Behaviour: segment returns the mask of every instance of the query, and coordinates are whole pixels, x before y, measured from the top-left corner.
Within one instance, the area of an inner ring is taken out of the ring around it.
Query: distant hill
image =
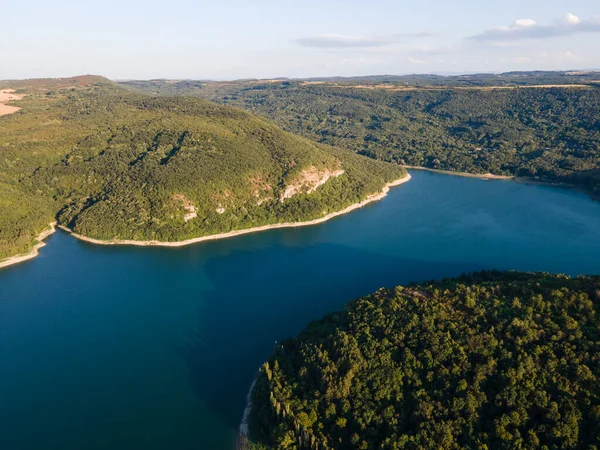
[[[548,84],[566,84],[587,83],[591,81],[600,81],[600,72],[596,71],[531,71],[529,72],[509,72],[497,74],[488,73],[466,74],[460,75],[456,74],[450,75],[427,74],[391,75],[380,75],[351,77],[307,78],[302,81],[317,81],[351,83],[365,82],[370,83],[388,82],[393,83],[407,83],[411,85],[430,86],[498,86]]]
[[[211,84],[257,84],[275,81],[335,83],[348,85],[359,83],[375,84],[379,83],[406,84],[413,86],[429,87],[486,86],[518,86],[552,84],[572,84],[596,82],[600,82],[600,71],[590,70],[580,70],[578,71],[516,71],[501,73],[441,74],[414,74],[394,75],[390,74],[359,76],[343,76],[296,78],[276,77],[268,79],[242,79],[221,81],[211,80],[169,80],[163,79],[145,80],[129,80],[121,83],[132,86],[143,87],[148,83],[168,82],[173,85],[173,81],[181,83],[199,82]]]
[[[349,149],[375,159],[428,168],[463,172],[508,175],[537,181],[575,185],[596,196],[600,195],[600,72],[579,71],[575,72],[514,72],[503,74],[477,74],[446,77],[433,75],[382,76],[326,79],[238,82],[201,82],[189,80],[166,84],[139,81],[126,84],[131,89],[169,95],[192,95],[243,108],[275,121],[284,129],[322,143]]]
[[[405,171],[396,166],[375,161],[285,132],[270,122],[238,109],[219,105],[198,98],[156,97],[131,92],[102,77],[85,76],[63,79],[8,82],[8,86],[26,97],[13,103],[23,109],[0,119],[0,259],[27,250],[38,233],[53,219],[83,235],[103,240],[121,239],[175,241],[281,222],[317,219],[346,207],[380,191],[386,183],[402,177]]]
[[[3,80],[2,82],[13,88],[22,88],[33,89],[37,88],[44,89],[50,89],[98,85],[105,85],[112,84],[112,81],[104,77],[96,75],[83,75],[66,78],[39,78],[20,80]]]

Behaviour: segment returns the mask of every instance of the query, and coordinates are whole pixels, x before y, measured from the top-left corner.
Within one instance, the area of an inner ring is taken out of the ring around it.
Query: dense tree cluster
[[[485,87],[519,87],[549,85],[566,85],[591,84],[600,82],[600,71],[580,71],[576,72],[554,71],[514,71],[496,74],[486,73],[458,75],[452,76],[429,74],[390,75],[374,75],[343,77],[339,76],[296,79],[279,78],[270,80],[248,79],[228,81],[207,81],[185,80],[174,81],[162,79],[146,80],[131,80],[119,82],[134,90],[172,95],[188,93],[193,89],[203,89],[215,91],[224,91],[232,87],[247,86],[258,86],[259,90],[275,82],[281,82],[285,87],[298,82],[303,83],[328,83],[343,86],[348,86],[360,84],[367,86],[383,86],[387,88],[402,87],[437,88],[457,87],[462,88]]]
[[[17,85],[26,95],[19,113],[1,117],[0,143],[0,258],[26,250],[34,237],[54,219],[81,234],[100,239],[125,239],[174,241],[273,223],[314,219],[343,208],[381,190],[385,183],[404,176],[403,169],[293,135],[265,120],[238,109],[195,98],[175,97],[153,97],[128,91],[105,80],[93,78],[94,83],[66,87],[51,80],[47,89],[41,89],[38,81],[33,87]],[[282,202],[281,193],[312,167],[318,171],[344,170],[344,174],[330,180],[312,193],[300,193]],[[198,217],[186,221],[191,206]]]
[[[306,82],[301,81],[263,82],[202,83],[185,81],[173,84],[153,83],[132,83],[133,88],[200,96],[223,103],[239,106],[274,120],[285,129],[323,143],[350,149],[376,159],[435,169],[516,176],[546,182],[574,184],[596,195],[600,194],[600,84],[591,78],[600,79],[599,73],[577,77],[562,73],[516,73],[495,76],[433,77],[422,76],[392,77],[392,81],[384,85],[377,77]],[[558,83],[565,86],[538,87]],[[407,87],[401,80],[412,83]]]
[[[471,276],[379,291],[349,304],[345,311],[332,314],[310,325],[297,338],[285,340],[277,347],[273,356],[260,370],[252,397],[253,405],[249,423],[254,448],[311,449],[484,448],[598,448],[600,442],[600,277],[571,278],[546,274],[483,272]]]

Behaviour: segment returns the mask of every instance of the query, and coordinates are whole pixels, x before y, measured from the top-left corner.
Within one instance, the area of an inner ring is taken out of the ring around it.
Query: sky
[[[500,1],[470,0],[411,0],[330,1],[246,0],[107,0],[90,2],[86,0],[0,0],[0,79],[63,77],[92,73],[115,79],[187,78],[192,79],[220,79],[372,75],[377,74],[502,72],[517,70],[555,70],[600,69],[600,0],[504,0]]]

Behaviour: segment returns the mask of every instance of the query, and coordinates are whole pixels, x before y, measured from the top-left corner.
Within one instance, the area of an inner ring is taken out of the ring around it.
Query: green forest
[[[270,122],[242,110],[191,97],[158,97],[130,91],[104,78],[87,76],[70,79],[9,82],[0,87],[16,89],[24,98],[11,104],[23,108],[16,113],[0,117],[0,259],[27,251],[38,234],[53,220],[82,235],[103,240],[122,239],[174,241],[274,223],[316,219],[380,192],[386,183],[405,176],[404,169],[309,140],[284,131]],[[315,190],[311,189],[319,179],[327,181]]]
[[[482,272],[453,279],[381,290],[352,302],[345,309],[310,324],[298,337],[281,342],[268,362],[260,369],[252,396],[252,409],[249,420],[252,449],[349,449],[452,448],[483,449],[501,448],[594,449],[600,447],[600,278],[512,272]]]
[[[198,96],[226,104],[238,106],[273,120],[284,129],[322,143],[349,149],[372,158],[406,165],[453,171],[514,176],[536,181],[575,185],[595,196],[600,195],[600,86],[598,73],[576,76],[564,73],[542,72],[452,77],[427,76],[383,77],[368,77],[343,79],[218,82],[162,81],[127,83],[132,89],[162,93]]]
[[[571,77],[565,73],[513,74],[493,76],[449,77],[426,76],[220,82],[154,80],[117,84],[99,76],[0,82],[0,89],[13,89],[25,98],[9,103],[22,109],[0,117],[0,260],[30,250],[40,232],[54,221],[84,236],[109,241],[114,239],[176,241],[270,224],[318,219],[380,192],[386,184],[407,175],[403,165],[472,173],[489,173],[573,186],[600,197],[600,84],[586,75]],[[300,335],[277,344],[271,358],[260,368],[251,396],[250,447],[258,449],[338,449],[497,448],[600,449],[600,277],[571,277],[550,274],[487,271],[460,277],[384,289],[349,303],[345,309],[310,324]]]

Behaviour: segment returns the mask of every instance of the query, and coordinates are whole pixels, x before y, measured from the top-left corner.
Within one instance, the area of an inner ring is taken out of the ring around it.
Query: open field
[[[13,89],[4,89],[0,91],[0,116],[11,114],[17,112],[22,108],[15,106],[7,105],[4,103],[13,101],[20,100],[25,96],[23,95],[15,94]]]
[[[534,89],[557,88],[565,89],[586,88],[590,88],[590,85],[584,84],[551,84],[529,85],[510,85],[488,86],[418,86],[391,84],[344,84],[328,82],[310,81],[300,83],[300,86],[305,86],[322,85],[334,88],[353,89],[378,90],[381,89],[394,92],[405,91],[418,91],[441,90],[453,89],[454,90],[478,90],[482,91],[501,90]],[[600,83],[600,80],[596,81],[594,80],[589,83]]]

